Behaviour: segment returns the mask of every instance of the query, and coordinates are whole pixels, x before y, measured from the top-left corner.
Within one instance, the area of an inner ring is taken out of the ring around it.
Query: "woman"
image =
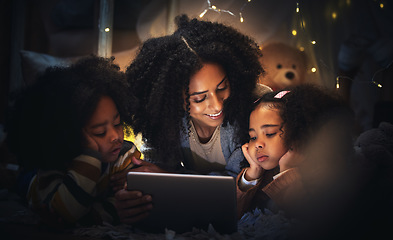
[[[246,124],[248,111],[257,79],[263,71],[258,61],[260,51],[256,43],[233,28],[217,23],[202,21],[195,19],[189,20],[187,16],[181,16],[176,19],[178,30],[172,35],[148,40],[144,43],[137,57],[128,68],[126,73],[132,92],[137,98],[139,102],[135,103],[138,107],[133,119],[133,128],[135,132],[141,132],[149,151],[144,152],[147,160],[151,163],[135,171],[170,171],[183,172],[190,171],[203,174],[236,175],[241,171],[240,163],[243,159],[240,141],[235,137],[237,131],[242,128],[241,124]]]
[[[133,162],[137,167],[130,171],[163,172],[188,172],[237,176],[241,169],[241,163],[244,158],[241,148],[241,141],[235,137],[241,129],[247,129],[247,119],[258,77],[263,71],[258,60],[260,56],[260,50],[255,42],[232,28],[220,24],[193,19],[189,20],[187,16],[181,16],[176,19],[178,29],[173,35],[150,39],[145,42],[136,58],[127,69],[126,73],[132,95],[136,96],[138,102],[130,102],[131,106],[136,106],[136,111],[130,123],[135,133],[142,133],[147,148],[142,150],[145,156],[145,162],[134,158]],[[135,223],[147,216],[151,208],[152,196],[120,189],[116,194],[117,208],[121,223]],[[114,175],[112,180],[124,184],[125,176]]]

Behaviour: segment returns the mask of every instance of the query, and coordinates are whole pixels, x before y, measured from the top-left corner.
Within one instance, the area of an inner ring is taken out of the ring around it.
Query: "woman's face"
[[[189,85],[190,103],[190,115],[193,122],[201,127],[217,127],[223,122],[224,116],[223,108],[224,102],[230,95],[230,87],[228,78],[224,70],[220,65],[213,63],[205,63],[199,71],[191,77]]]
[[[104,162],[114,162],[118,158],[123,142],[124,135],[122,122],[121,122],[119,113],[113,99],[107,96],[105,96],[100,99],[94,112],[90,119],[85,127],[85,130],[87,133],[95,142],[98,146],[98,150],[102,156]]]
[[[266,170],[272,169],[278,166],[280,158],[286,153],[288,149],[284,146],[284,142],[282,136],[283,133],[280,129],[282,124],[282,120],[279,114],[278,110],[269,107],[263,106],[259,106],[250,114],[249,134],[250,138],[248,148],[248,152],[253,161]]]

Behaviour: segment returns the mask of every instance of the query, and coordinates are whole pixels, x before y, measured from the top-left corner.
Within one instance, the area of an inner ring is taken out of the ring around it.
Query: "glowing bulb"
[[[296,30],[292,30],[292,35],[295,36],[297,35],[297,31]]]
[[[243,23],[244,21],[243,17],[240,17],[240,22]]]
[[[299,13],[300,9],[299,8],[299,3],[297,2],[296,12]]]
[[[374,81],[371,82],[377,86],[377,87],[382,88],[382,85],[381,84]]]
[[[339,89],[340,88],[339,81],[339,77],[336,77],[336,89]]]
[[[110,28],[108,27],[104,29],[105,32],[109,32],[110,30]]]
[[[206,14],[207,10],[206,8],[199,16],[200,18],[204,18],[202,17]]]
[[[310,42],[314,45],[316,44],[316,41],[314,40]]]
[[[300,46],[302,47],[299,47],[299,50],[303,52],[305,50],[304,47]]]
[[[211,8],[215,10],[218,8],[214,5],[212,5]]]
[[[382,3],[380,3],[380,7],[381,9],[384,8],[384,4]]]
[[[335,12],[332,13],[332,18],[335,19],[337,18],[337,13]]]
[[[311,70],[311,72],[315,73],[317,70],[315,67],[312,67]]]
[[[336,89],[339,89],[340,88],[339,83],[336,83]]]

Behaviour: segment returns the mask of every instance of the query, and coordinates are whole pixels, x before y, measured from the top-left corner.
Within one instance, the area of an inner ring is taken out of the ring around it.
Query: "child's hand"
[[[156,165],[152,163],[138,159],[133,156],[132,159],[132,163],[137,167],[132,169],[129,171],[136,172],[144,172],[163,173],[167,173],[167,172]]]
[[[282,172],[291,168],[298,167],[303,160],[304,160],[304,156],[297,151],[293,150],[288,150],[288,152],[283,155],[279,161],[280,171],[281,172]]]
[[[112,188],[114,193],[124,188],[126,184],[127,178],[127,174],[129,171],[129,169],[125,170],[123,170],[119,172],[114,173],[110,178],[110,185]]]
[[[99,147],[95,140],[92,138],[86,130],[83,130],[83,133],[85,137],[85,147],[96,151],[99,151]]]
[[[148,216],[150,211],[153,207],[152,202],[152,197],[149,195],[144,195],[138,191],[129,191],[125,189],[122,189],[115,193],[115,207],[117,211],[121,223],[132,224],[140,221]]]
[[[262,175],[264,171],[265,170],[261,167],[259,165],[255,160],[250,157],[248,150],[248,143],[247,143],[243,145],[242,146],[242,150],[243,154],[250,165],[250,167],[247,171],[245,175],[246,180],[250,181],[251,180],[259,179]]]
[[[127,173],[130,172],[151,172],[160,173],[164,173],[168,172],[160,168],[156,165],[152,163],[147,162],[137,158],[134,156],[132,156],[132,162],[134,165],[134,167],[130,169],[124,170],[113,174],[110,179],[110,184],[114,192],[116,192],[124,188],[125,184],[127,180]]]

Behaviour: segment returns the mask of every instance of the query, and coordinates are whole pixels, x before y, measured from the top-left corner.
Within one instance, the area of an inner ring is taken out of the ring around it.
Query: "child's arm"
[[[305,196],[306,195],[301,176],[298,167],[303,160],[304,160],[304,156],[298,152],[290,149],[287,153],[282,156],[279,162],[280,169],[280,173],[275,176],[273,181],[267,185],[262,189],[275,203],[281,210],[292,212]]]
[[[260,179],[264,171],[265,170],[256,163],[254,161],[250,156],[248,152],[248,143],[247,143],[242,146],[242,150],[245,157],[248,162],[249,162],[250,166],[244,175],[245,180],[250,181],[258,179]]]
[[[237,192],[237,208],[238,218],[240,219],[243,215],[246,212],[250,209],[253,204],[252,203],[254,200],[256,194],[260,188],[258,182],[256,182],[250,185],[246,185],[243,183],[244,179],[241,179],[245,176],[245,171],[249,168],[244,168],[239,174],[236,180]]]
[[[238,218],[240,219],[243,215],[253,204],[254,199],[256,194],[260,188],[261,180],[265,171],[264,169],[260,167],[253,161],[248,152],[248,142],[242,146],[243,154],[251,166],[242,170],[239,174],[236,180],[237,190],[237,204]]]

